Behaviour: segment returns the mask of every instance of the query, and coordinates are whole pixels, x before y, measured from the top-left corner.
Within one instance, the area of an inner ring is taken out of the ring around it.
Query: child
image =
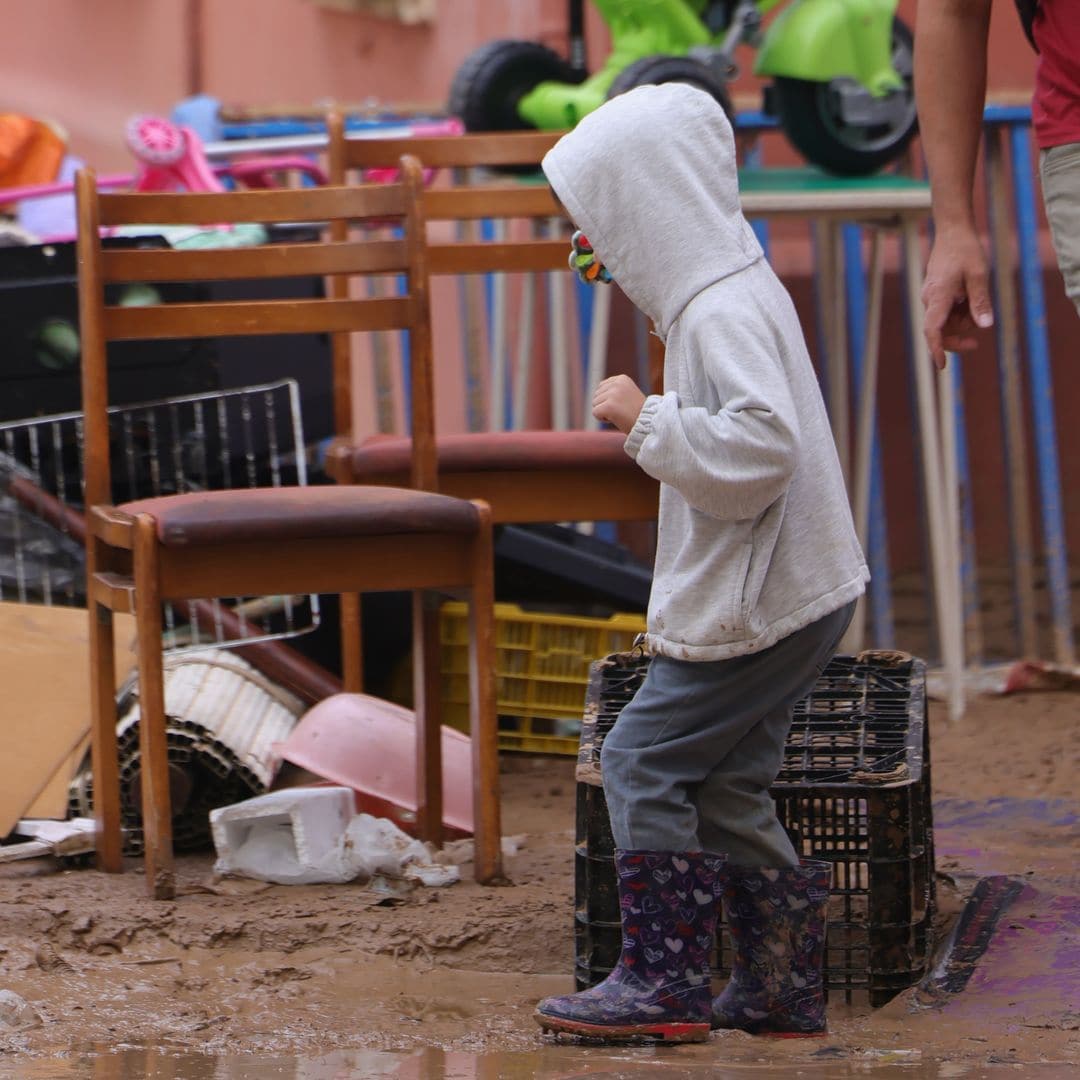
[[[647,1035],[681,1041],[704,1041],[712,1027],[776,1034],[814,1034],[825,1027],[821,971],[830,864],[799,859],[778,820],[768,791],[778,772],[795,702],[807,693],[837,647],[869,575],[855,533],[825,409],[791,300],[768,264],[740,208],[732,131],[723,110],[709,95],[685,84],[635,88],[587,116],[547,154],[542,169],[578,230],[570,263],[588,280],[613,280],[652,321],[666,348],[663,395],[644,395],[626,375],[605,380],[595,392],[592,414],[627,434],[625,449],[661,486],[657,547],[646,640],[654,657],[643,685],[604,741],[601,765],[616,851],[623,930],[621,961],[604,983],[583,992],[541,1001],[536,1016],[544,1030],[613,1038]],[[707,965],[722,900],[736,951],[731,983],[713,1002]]]

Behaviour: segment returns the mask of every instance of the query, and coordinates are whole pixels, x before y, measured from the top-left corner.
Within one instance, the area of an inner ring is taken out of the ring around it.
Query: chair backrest
[[[412,485],[430,491],[437,488],[433,394],[430,378],[430,309],[419,161],[410,156],[399,160],[400,183],[201,194],[99,194],[93,171],[83,170],[77,177],[79,271],[86,506],[111,502],[106,345],[112,341],[326,333],[334,340],[334,419],[339,435],[348,432],[350,414],[349,335],[358,331],[407,330],[414,366],[411,384]],[[313,223],[330,226],[330,240],[184,250],[106,246],[101,231],[134,225],[212,226],[237,223]],[[299,278],[326,275],[332,283],[330,298],[290,298],[126,306],[106,301],[107,285]],[[353,299],[348,294],[348,281],[361,275],[382,278],[391,275],[404,279],[404,291],[388,297]],[[349,226],[389,222],[398,227],[393,238],[364,238]]]
[[[356,171],[393,166],[404,153],[417,158],[425,168],[452,169],[460,172],[477,168],[492,169],[535,166],[538,177],[514,181],[505,176],[473,183],[471,177],[449,187],[435,186],[423,191],[424,218],[428,221],[532,220],[542,224],[566,217],[538,169],[544,154],[557,142],[563,132],[527,131],[399,138],[347,138],[343,118],[334,112],[326,120],[329,134],[329,173],[332,183],[343,184],[356,180]],[[507,242],[502,239],[485,240],[474,238],[428,244],[428,265],[431,275],[557,270],[566,268],[568,251],[566,238],[548,239],[539,228],[530,236]]]
[[[331,112],[326,120],[329,137],[329,179],[335,184],[344,182],[348,170],[394,167],[403,155],[416,157],[426,168],[511,167],[516,166],[537,167],[546,152],[558,142],[565,132],[528,130],[457,135],[347,138],[343,116],[338,112]]]

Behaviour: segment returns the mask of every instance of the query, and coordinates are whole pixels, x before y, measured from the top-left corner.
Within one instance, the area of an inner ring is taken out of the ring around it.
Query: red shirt
[[[1040,0],[1033,23],[1033,35],[1039,50],[1032,109],[1034,128],[1039,147],[1044,149],[1067,143],[1080,142],[1080,3],[1075,0]]]

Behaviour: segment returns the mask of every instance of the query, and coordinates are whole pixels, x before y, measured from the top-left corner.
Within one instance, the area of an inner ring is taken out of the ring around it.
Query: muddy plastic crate
[[[514,604],[495,604],[497,705],[500,724],[499,749],[577,755],[582,715],[592,664],[606,655],[631,649],[637,635],[645,630],[644,615],[618,614],[603,618],[526,611]],[[443,722],[468,732],[468,642],[467,605],[453,602],[442,605],[440,623]]]
[[[779,816],[800,855],[830,861],[834,869],[825,964],[826,988],[880,1006],[924,975],[931,954],[934,907],[934,861],[924,663],[899,653],[871,653],[833,659],[807,697],[797,704],[781,771],[772,790]],[[575,976],[579,990],[600,982],[617,962],[621,944],[618,896],[613,864],[614,844],[600,778],[600,751],[603,739],[644,678],[649,658],[634,653],[611,656],[593,665],[585,709],[578,766],[575,866]],[[722,977],[731,967],[728,939],[721,926],[715,972]]]

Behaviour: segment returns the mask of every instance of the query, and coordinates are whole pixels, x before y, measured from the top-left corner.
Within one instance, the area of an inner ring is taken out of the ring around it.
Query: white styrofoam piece
[[[356,875],[346,856],[345,834],[354,812],[354,793],[344,786],[283,789],[211,811],[210,822],[218,858],[214,869],[220,873],[233,873],[283,884],[349,881]]]
[[[370,879],[378,875],[413,881],[426,886],[444,886],[460,880],[458,866],[435,863],[430,847],[407,835],[391,821],[364,814],[353,814],[354,792],[346,787],[300,787],[284,789],[212,811],[209,817],[218,858],[214,868],[218,873],[239,875],[282,884],[306,884]]]
[[[33,838],[61,848],[67,843],[81,841],[87,838],[93,841],[95,830],[95,823],[93,819],[84,817],[77,817],[62,821],[26,818],[19,821],[13,831],[17,836]]]

